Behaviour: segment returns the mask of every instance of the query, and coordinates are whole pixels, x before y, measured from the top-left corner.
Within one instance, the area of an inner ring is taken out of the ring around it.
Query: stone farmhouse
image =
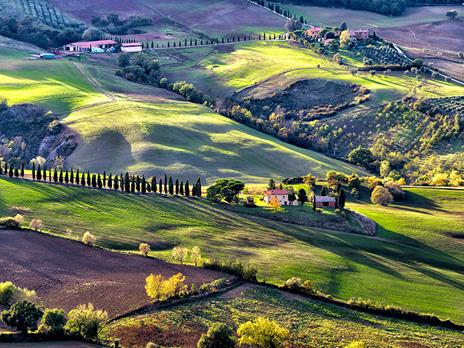
[[[315,200],[315,204],[316,208],[335,208],[336,206],[336,202],[335,198],[328,196],[320,196],[314,195],[313,198],[313,203]]]
[[[264,192],[264,200],[268,205],[275,196],[279,202],[281,206],[298,206],[298,202],[297,200],[291,201],[289,201],[289,191],[284,189],[270,189]]]

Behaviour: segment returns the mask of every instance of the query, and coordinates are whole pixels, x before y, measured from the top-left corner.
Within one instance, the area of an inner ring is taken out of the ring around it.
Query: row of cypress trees
[[[107,175],[105,170],[102,174],[92,174],[88,171],[82,173],[78,168],[75,172],[73,168],[69,170],[47,168],[43,166],[32,163],[32,180],[45,181],[64,184],[68,184],[101,189],[105,188],[128,193],[140,193],[144,194],[151,193],[156,193],[174,195],[200,197],[202,196],[202,186],[200,177],[195,183],[190,184],[188,180],[182,181],[177,178],[175,180],[170,176],[164,175],[164,181],[162,177],[157,180],[156,176],[149,179],[142,176],[127,173],[118,175],[111,174]],[[3,167],[0,163],[0,175],[7,175],[10,177],[19,177],[24,178],[25,174],[25,167],[23,163],[18,167],[5,163]]]

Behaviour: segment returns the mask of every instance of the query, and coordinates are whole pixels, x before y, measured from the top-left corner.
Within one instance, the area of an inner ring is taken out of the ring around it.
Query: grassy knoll
[[[452,331],[364,314],[296,296],[285,294],[278,291],[256,286],[257,287],[242,287],[219,297],[159,310],[153,313],[120,320],[105,327],[104,336],[114,338],[121,338],[121,343],[128,346],[143,345],[152,340],[164,346],[171,346],[174,341],[176,346],[185,347],[194,346],[199,337],[214,322],[223,322],[235,328],[244,322],[262,316],[276,320],[291,331],[290,344],[300,347],[343,347],[354,341],[361,341],[369,347],[390,347],[394,346],[429,347],[458,346],[464,342],[462,334]]]
[[[462,207],[464,200],[464,191],[408,190],[408,195],[413,198],[404,204],[381,208],[364,203],[348,204],[375,219],[380,225],[378,236],[374,238],[295,225],[228,211],[204,201],[173,198],[130,196],[107,192],[0,179],[0,215],[24,214],[27,221],[34,217],[42,218],[46,228],[61,234],[69,227],[68,236],[78,238],[88,229],[97,235],[99,245],[120,250],[135,250],[139,242],[146,241],[152,245],[153,256],[169,259],[170,250],[175,244],[190,247],[198,245],[203,249],[205,256],[240,260],[258,265],[260,279],[279,284],[292,276],[311,279],[315,286],[340,298],[361,297],[425,312],[432,312],[464,323],[464,256],[461,239],[451,237],[446,233],[462,234]]]
[[[438,80],[429,80],[422,85],[413,77],[400,74],[393,74],[389,76],[371,76],[367,73],[361,73],[354,77],[347,68],[336,64],[308,49],[296,48],[287,43],[277,42],[252,42],[239,44],[222,51],[220,49],[207,53],[204,58],[197,61],[198,56],[189,60],[188,51],[182,53],[178,60],[182,62],[177,67],[174,63],[166,66],[165,71],[175,79],[187,79],[205,90],[210,89],[212,93],[232,94],[254,86],[254,89],[271,88],[297,80],[317,78],[359,84],[371,90],[376,101],[380,102],[391,101],[409,93],[430,97],[434,97],[464,94],[464,88]],[[196,61],[189,67],[185,62]],[[216,85],[222,85],[221,89],[216,89]],[[214,87],[209,87],[212,82]],[[351,63],[357,63],[353,59]]]
[[[208,108],[185,102],[163,99],[151,104],[122,101],[99,105],[72,113],[64,119],[64,123],[76,130],[83,138],[83,142],[70,157],[68,164],[100,171],[106,170],[116,172],[129,170],[152,175],[161,175],[165,173],[193,180],[199,176],[210,181],[222,177],[234,177],[251,182],[263,182],[269,177],[283,177],[289,175],[300,175],[310,172],[322,175],[332,168],[349,173],[353,171],[359,172],[358,168],[311,151],[298,148],[287,144],[211,112]]]
[[[449,10],[455,8],[459,11],[459,6],[434,6],[412,7],[408,8],[401,16],[388,16],[371,12],[346,9],[309,6],[298,6],[285,4],[281,7],[290,9],[291,12],[299,16],[302,15],[313,25],[338,26],[344,21],[351,27],[356,28],[389,28],[435,22],[447,20],[446,13]]]
[[[47,61],[33,58],[26,51],[14,50],[6,48],[0,48],[0,97],[6,98],[11,104],[24,103],[38,103],[49,108],[57,113],[65,113],[82,106],[108,100],[104,95],[95,90],[85,77],[81,75],[73,64],[65,60],[61,60]]]

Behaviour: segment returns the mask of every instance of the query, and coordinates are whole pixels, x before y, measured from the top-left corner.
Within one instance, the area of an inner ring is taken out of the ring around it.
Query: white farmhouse
[[[288,190],[280,189],[271,189],[264,192],[264,201],[268,204],[270,203],[274,196],[275,197],[276,197],[279,202],[281,206],[295,206],[299,205],[297,200],[291,201],[289,201],[289,192]]]
[[[121,46],[121,51],[130,53],[133,52],[141,52],[142,50],[142,43],[138,42],[134,42],[130,43],[122,43]]]

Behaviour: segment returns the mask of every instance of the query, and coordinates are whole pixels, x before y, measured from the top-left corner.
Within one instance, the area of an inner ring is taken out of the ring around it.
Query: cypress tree
[[[135,180],[133,175],[130,182],[130,192],[133,193],[135,192]]]
[[[178,195],[179,195],[179,181],[176,177],[175,186],[175,194]]]
[[[52,169],[50,166],[48,176],[49,183],[50,182],[52,181]]]
[[[114,189],[117,190],[119,189],[119,178],[117,174],[114,179]]]
[[[196,186],[194,185],[192,185],[192,196],[195,197],[196,197],[197,193],[196,192]]]
[[[12,178],[14,173],[13,170],[13,168],[11,164],[9,167],[9,177]]]
[[[141,191],[141,181],[139,176],[137,174],[136,181],[136,191],[139,192]]]
[[[80,183],[80,172],[78,168],[76,171],[75,181],[77,185],[78,184]]]
[[[17,169],[16,167],[14,171],[14,176],[17,177],[19,177],[20,176],[19,171],[18,167]]]
[[[196,184],[196,195],[197,197],[201,197],[202,195],[202,187],[201,180],[202,179],[198,178]]]
[[[142,189],[142,193],[145,194],[147,193],[147,186],[145,177],[143,175],[142,180],[142,184],[141,182]]]
[[[108,179],[108,188],[112,189],[113,185],[113,180],[112,175],[110,172]]]
[[[169,180],[169,194],[172,195],[174,194],[174,190],[172,177],[170,175]]]
[[[327,192],[325,187],[322,187],[320,195],[323,196],[327,196]]]
[[[316,211],[316,207],[317,209],[316,204],[316,195],[313,195],[313,209],[312,207],[313,211]]]
[[[126,172],[124,180],[124,191],[128,193],[130,192],[130,181],[129,174]]]
[[[91,187],[91,178],[90,173],[91,172],[87,171],[87,186],[90,187]]]
[[[65,183],[68,184],[69,184],[69,172],[66,168],[65,174],[65,178],[63,179],[65,179]]]
[[[71,168],[70,175],[70,183],[73,184],[74,184],[74,173],[73,168]]]
[[[157,192],[157,188],[156,177],[152,177],[151,180],[151,184],[152,190],[155,194]]]
[[[106,187],[107,186],[107,182],[106,171],[104,171],[103,174],[103,187]]]
[[[96,188],[97,186],[97,179],[95,174],[92,174],[91,180],[91,184],[93,188]]]
[[[167,194],[168,192],[168,185],[167,187],[168,183],[167,176],[165,173],[164,178],[164,193]]]
[[[9,163],[5,162],[5,167],[4,174],[7,175],[8,173],[8,164]]]
[[[35,162],[33,162],[32,167],[32,177],[34,181],[36,178],[36,171]]]
[[[344,190],[342,189],[341,188],[340,193],[338,199],[338,206],[340,209],[344,209],[346,200],[346,196]]]
[[[24,178],[25,172],[25,167],[23,162],[21,165],[21,177]],[[2,174],[1,171],[1,165],[0,168],[0,174]]]
[[[58,169],[54,168],[54,172],[53,177],[54,182],[57,183],[58,181],[58,175],[57,170]]]
[[[86,186],[85,173],[82,173],[81,178],[81,184],[82,186]]]
[[[103,183],[99,173],[98,175],[97,178],[97,185],[99,189],[102,189],[103,187]]]
[[[163,191],[162,190],[162,180],[160,177],[159,182],[159,192],[161,195]]]
[[[189,181],[187,180],[185,184],[185,196],[188,197],[190,196],[190,192]]]
[[[180,195],[182,195],[183,197],[184,193],[184,186],[183,181],[181,181],[180,186],[180,192],[179,190]]]
[[[47,172],[46,167],[44,164],[43,171],[43,175],[42,173],[43,179],[45,182],[47,179]]]
[[[36,179],[39,181],[43,180],[42,179],[42,174],[40,165],[38,165],[37,168],[36,175]]]

